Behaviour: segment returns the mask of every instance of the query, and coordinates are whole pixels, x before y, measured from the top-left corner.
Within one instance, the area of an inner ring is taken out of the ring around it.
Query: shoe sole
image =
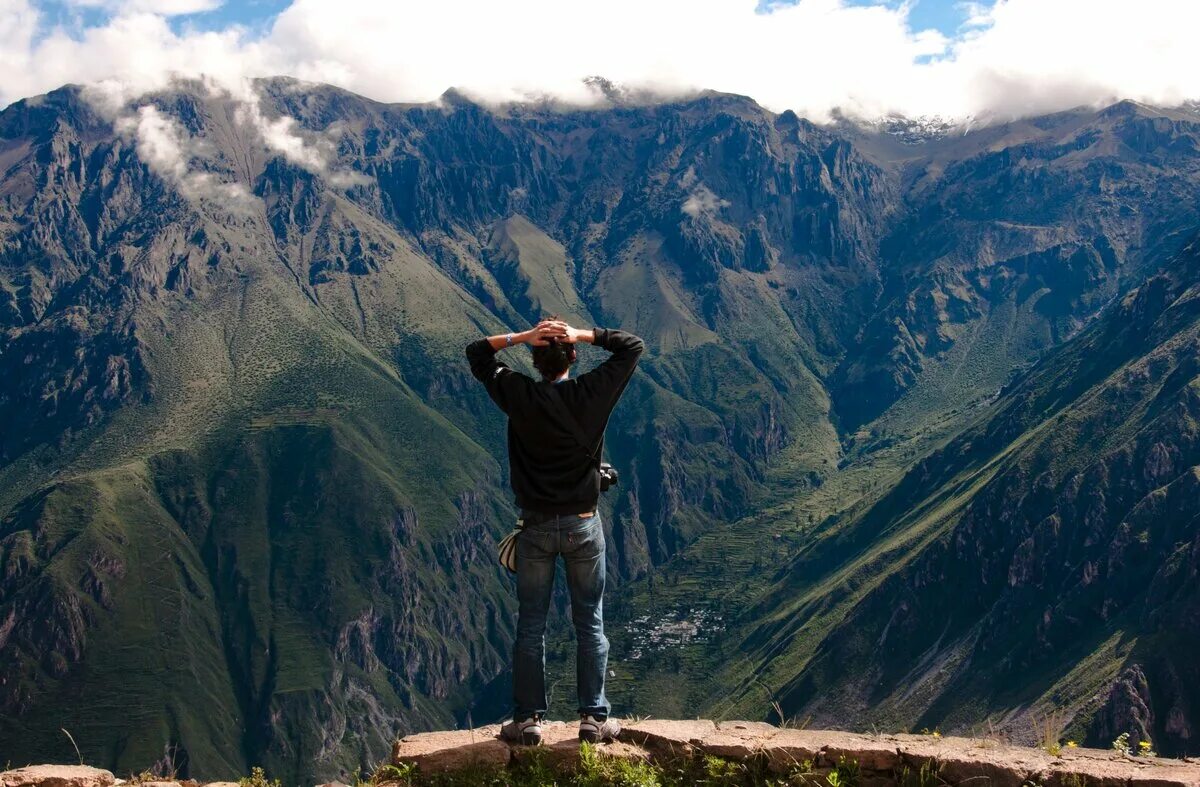
[[[594,744],[600,742],[601,738],[598,733],[591,733],[579,732],[578,738],[580,741]]]
[[[521,744],[527,746],[537,746],[541,744],[541,733],[523,733],[521,735]]]

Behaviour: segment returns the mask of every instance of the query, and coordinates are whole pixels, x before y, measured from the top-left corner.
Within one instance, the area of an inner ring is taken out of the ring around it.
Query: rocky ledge
[[[662,762],[686,757],[711,756],[746,762],[752,761],[770,773],[811,772],[813,785],[825,786],[832,772],[851,763],[861,787],[885,787],[911,781],[905,774],[929,774],[916,783],[1008,787],[1175,787],[1200,787],[1200,760],[1133,756],[1116,751],[1065,747],[1057,756],[1040,749],[1011,746],[995,739],[901,734],[862,735],[837,731],[787,729],[760,722],[695,720],[689,721],[647,720],[626,722],[619,741],[598,747],[604,756]],[[432,773],[471,768],[504,768],[517,763],[527,747],[513,747],[498,738],[499,726],[493,725],[470,730],[435,732],[412,735],[395,742],[392,759],[395,766],[415,766],[418,773]],[[559,722],[544,727],[542,753],[553,766],[570,767],[580,760],[575,726]]]
[[[210,782],[202,784],[193,780],[155,779],[141,779],[130,781],[116,778],[111,771],[83,765],[58,765],[49,764],[29,766],[0,772],[0,787],[123,787],[127,785],[139,787],[239,787],[239,782]]]
[[[787,774],[786,783],[822,787],[988,787],[1200,787],[1200,760],[1134,756],[1117,751],[1065,747],[1057,756],[1036,748],[1011,746],[993,738],[969,738],[928,735],[864,735],[845,732],[780,728],[762,722],[690,720],[626,720],[619,741],[596,747],[597,756],[663,765],[712,757],[749,766],[746,773]],[[405,737],[394,744],[391,763],[401,771],[380,770],[371,781],[380,787],[392,784],[419,785],[460,771],[477,773],[520,766],[531,750],[538,752],[548,766],[562,770],[574,769],[582,761],[575,726],[556,721],[544,727],[542,747],[511,746],[498,738],[498,724],[469,730],[423,733]],[[237,782],[121,780],[108,771],[84,766],[36,765],[0,773],[0,787],[237,787]],[[761,783],[739,779],[735,783]],[[242,784],[269,782],[244,780]]]

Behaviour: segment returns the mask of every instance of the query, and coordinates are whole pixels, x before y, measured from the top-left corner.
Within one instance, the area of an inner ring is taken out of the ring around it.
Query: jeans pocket
[[[600,519],[598,515],[583,521],[580,525],[572,527],[565,534],[569,551],[581,554],[594,554],[604,551],[604,535]]]
[[[525,527],[521,532],[517,540],[518,555],[527,558],[537,559],[545,557],[547,553],[553,552],[553,534],[535,527]]]

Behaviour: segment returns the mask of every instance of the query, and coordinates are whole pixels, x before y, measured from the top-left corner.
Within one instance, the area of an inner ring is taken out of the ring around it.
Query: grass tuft
[[[1039,747],[1052,756],[1057,757],[1061,755],[1062,749],[1061,732],[1063,728],[1063,721],[1062,714],[1056,710],[1042,717],[1035,727]]]
[[[1111,743],[1111,748],[1115,751],[1128,756],[1132,756],[1132,749],[1129,740],[1130,736],[1128,732],[1123,732]]]
[[[240,787],[282,787],[280,779],[269,780],[263,768],[259,767],[253,767],[250,776],[241,778],[238,783]]]
[[[896,779],[897,787],[940,787],[948,783],[941,777],[941,764],[936,760],[932,759],[924,762],[915,770],[907,765],[902,766],[896,773]]]

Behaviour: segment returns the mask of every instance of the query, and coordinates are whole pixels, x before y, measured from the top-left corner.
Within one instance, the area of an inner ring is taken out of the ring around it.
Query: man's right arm
[[[512,407],[517,405],[523,389],[529,382],[529,378],[511,368],[496,357],[500,350],[525,344],[543,346],[552,339],[560,339],[567,336],[567,324],[556,321],[544,320],[536,326],[526,331],[495,335],[479,339],[467,345],[465,351],[473,376],[485,385],[491,398],[505,413],[510,413]]]

